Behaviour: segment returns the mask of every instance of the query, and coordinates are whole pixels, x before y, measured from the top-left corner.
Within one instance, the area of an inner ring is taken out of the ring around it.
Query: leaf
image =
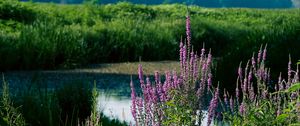
[[[300,126],[300,123],[292,123],[294,124],[289,124],[289,126]]]
[[[292,93],[290,92],[296,92],[294,91],[300,90],[300,83],[295,83],[297,84],[293,84],[288,90],[288,92]]]
[[[284,122],[288,116],[288,114],[282,114],[280,115],[275,119],[279,122]]]
[[[166,102],[167,107],[168,106],[175,107],[174,102],[174,100],[169,100],[171,101]]]

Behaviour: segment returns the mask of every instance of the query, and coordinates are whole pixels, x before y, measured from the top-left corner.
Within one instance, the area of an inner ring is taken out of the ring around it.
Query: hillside
[[[82,5],[66,5],[43,3],[35,3],[4,1],[0,1],[0,70],[46,69],[69,68],[76,67],[87,64],[92,64],[108,62],[120,62],[137,61],[141,58],[142,61],[176,60],[179,48],[179,43],[181,36],[185,37],[185,16],[187,13],[187,7],[181,4],[159,5],[153,5],[149,6],[124,3],[101,5],[84,4]],[[204,42],[206,48],[211,48],[214,57],[218,57],[217,68],[217,77],[221,78],[228,73],[235,74],[235,70],[241,60],[249,59],[253,52],[258,50],[262,44],[268,44],[268,59],[272,64],[267,64],[271,67],[273,71],[285,71],[289,53],[294,60],[300,59],[300,50],[296,48],[300,46],[300,9],[255,9],[233,8],[211,9],[194,6],[189,6],[192,27],[192,42],[195,51],[199,52]],[[225,82],[235,79],[225,77]]]

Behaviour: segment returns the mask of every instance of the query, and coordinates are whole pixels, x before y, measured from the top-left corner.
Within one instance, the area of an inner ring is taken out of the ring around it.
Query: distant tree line
[[[154,4],[173,3],[181,3],[191,5],[191,4],[206,7],[238,7],[257,8],[288,8],[293,7],[293,3],[292,0],[97,0],[100,2],[97,2],[103,4],[114,3],[124,1],[140,4]],[[36,2],[52,2],[56,3],[73,4],[78,4],[88,0],[32,0],[31,1]],[[29,1],[31,0],[22,0],[23,1]]]

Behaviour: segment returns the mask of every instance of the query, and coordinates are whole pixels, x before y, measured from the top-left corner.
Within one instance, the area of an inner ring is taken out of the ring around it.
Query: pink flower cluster
[[[188,101],[194,101],[188,99],[190,94],[198,97],[198,99],[202,99],[205,89],[209,89],[212,84],[212,79],[213,77],[211,73],[212,60],[212,56],[210,52],[206,56],[204,47],[201,51],[201,55],[199,56],[194,52],[190,48],[191,35],[190,26],[190,18],[188,15],[186,19],[186,24],[187,44],[184,44],[181,40],[180,45],[180,72],[178,75],[174,70],[173,72],[167,71],[165,73],[165,79],[163,83],[161,82],[160,75],[157,70],[154,75],[155,80],[152,84],[148,77],[146,77],[146,84],[143,73],[142,66],[143,65],[139,65],[138,70],[138,75],[142,93],[141,97],[137,97],[133,83],[130,84],[131,88],[131,93],[132,103],[131,110],[135,121],[135,125],[139,126],[143,125],[147,126],[151,125],[154,126],[158,126],[162,125],[163,119],[166,118],[165,111],[166,107],[169,107],[165,104],[169,101],[181,95],[186,99],[181,102]],[[191,105],[194,109],[196,105],[199,111],[200,109],[198,103],[192,103]],[[172,93],[172,89],[181,93],[176,94]],[[214,102],[217,102],[216,98]],[[198,102],[201,100],[196,100]]]

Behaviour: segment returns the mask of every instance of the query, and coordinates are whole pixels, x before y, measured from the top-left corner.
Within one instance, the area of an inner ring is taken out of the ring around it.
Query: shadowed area
[[[100,64],[94,65],[90,65],[86,67],[76,69],[66,70],[39,71],[12,71],[3,73],[6,81],[7,81],[12,89],[21,89],[25,87],[32,87],[33,85],[37,85],[42,87],[55,88],[62,86],[64,84],[78,82],[83,82],[91,85],[95,83],[97,84],[97,88],[109,91],[112,91],[122,96],[130,96],[130,88],[129,84],[131,79],[131,76],[136,86],[139,86],[139,83],[137,74],[137,70],[138,64],[142,64],[144,69],[144,75],[148,76],[153,80],[153,75],[155,71],[159,71],[163,75],[167,70],[174,71],[172,70],[178,71],[179,66],[179,62],[173,61],[162,61],[160,62],[144,62],[122,63]]]

